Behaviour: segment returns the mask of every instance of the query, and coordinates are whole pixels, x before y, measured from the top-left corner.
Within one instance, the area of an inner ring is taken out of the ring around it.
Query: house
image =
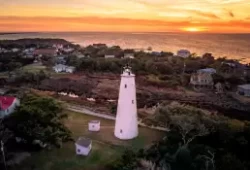
[[[88,126],[89,131],[100,131],[100,121],[98,120],[91,120],[93,121],[89,121]]]
[[[55,48],[48,48],[44,49],[37,49],[33,51],[34,56],[35,55],[42,56],[56,56],[57,54],[57,49]]]
[[[124,56],[124,58],[127,58],[134,59],[134,54],[132,53],[125,53]]]
[[[238,85],[237,89],[237,93],[244,96],[249,97],[250,97],[250,84],[246,84],[242,85]]]
[[[204,68],[206,69],[201,69],[196,72],[201,73],[206,73],[215,74],[216,72],[217,71],[213,68]]]
[[[20,103],[19,99],[16,98],[11,96],[0,96],[0,118],[4,117],[5,116],[9,115],[14,112],[15,108],[20,105]]]
[[[27,48],[23,50],[23,53],[28,54],[32,53],[32,55],[35,50],[35,48]]]
[[[161,52],[156,51],[152,51],[151,54],[155,56],[161,56]]]
[[[57,49],[63,49],[63,45],[61,44],[53,44],[53,47]]]
[[[11,51],[15,53],[16,52],[20,51],[20,49],[18,48],[12,48],[12,50]]]
[[[177,51],[177,56],[184,58],[186,58],[190,56],[191,54],[191,52],[185,49],[180,49],[182,50]]]
[[[78,51],[79,52],[74,52],[73,55],[74,55],[78,58],[89,58],[91,56],[88,54],[84,54]]]
[[[73,73],[75,71],[75,67],[71,66],[67,66],[65,72],[69,73]]]
[[[75,71],[75,67],[71,66],[69,66],[62,64],[58,64],[54,66],[53,69],[56,73],[65,72],[69,73],[73,73]]]
[[[66,64],[66,58],[65,60],[66,56],[60,55],[62,56],[57,56],[56,59],[56,63],[59,64]]]
[[[67,66],[62,64],[58,64],[54,66],[53,69],[56,73],[63,72],[65,72]]]
[[[223,85],[219,82],[215,84],[216,92],[218,94],[220,94],[224,92],[224,90]]]
[[[220,64],[224,65],[227,65],[234,68],[235,67],[237,66],[236,63],[232,62],[223,62]]]
[[[110,54],[106,54],[105,57],[105,58],[109,59],[107,58],[115,58],[115,55]]]
[[[23,54],[22,58],[34,58],[34,57],[33,53],[28,53],[24,55]]]
[[[210,73],[206,73],[200,72],[202,73],[195,73],[191,75],[190,84],[195,87],[202,87],[213,88],[214,83],[213,80],[212,75]]]
[[[82,137],[80,137],[75,143],[76,150],[76,154],[78,155],[82,155],[87,156],[91,150],[92,148],[92,141],[90,139]]]
[[[74,48],[68,47],[64,48],[61,50],[65,52],[65,53],[69,53],[74,51]]]

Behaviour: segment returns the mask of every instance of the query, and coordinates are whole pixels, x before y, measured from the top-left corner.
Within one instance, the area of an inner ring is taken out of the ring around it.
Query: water
[[[95,43],[104,43],[108,45],[120,45],[121,47],[128,48],[145,49],[151,47],[156,51],[170,51],[176,53],[177,50],[182,49],[187,49],[196,54],[201,55],[207,52],[211,52],[217,57],[225,57],[229,58],[238,59],[244,62],[250,62],[250,34],[213,34],[171,33],[108,33],[86,32],[68,32],[66,33],[38,33],[16,34],[12,34],[0,35],[0,39],[9,39],[32,38],[62,38],[71,42],[79,44],[83,46]]]

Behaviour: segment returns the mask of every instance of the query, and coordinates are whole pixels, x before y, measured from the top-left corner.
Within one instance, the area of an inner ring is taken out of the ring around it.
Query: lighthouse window
[[[134,104],[134,100],[132,100],[132,104]]]
[[[122,133],[122,129],[121,128],[120,133]]]
[[[125,83],[125,88],[127,88],[127,85]]]

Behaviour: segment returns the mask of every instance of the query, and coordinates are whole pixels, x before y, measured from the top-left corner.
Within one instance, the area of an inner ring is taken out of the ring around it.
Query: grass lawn
[[[122,149],[117,148],[96,142],[93,142],[92,146],[92,150],[89,156],[85,157],[81,156],[77,156],[75,153],[75,147],[73,142],[69,142],[69,143],[64,144],[62,148],[58,149],[54,149],[50,151],[42,151],[37,153],[33,153],[32,156],[23,161],[18,167],[19,170],[96,170],[100,170],[106,165],[110,162],[114,160],[121,155],[122,151]]]
[[[104,166],[116,159],[121,155],[126,147],[137,149],[142,148],[150,144],[154,141],[158,140],[162,137],[164,133],[158,131],[152,130],[145,128],[139,128],[139,135],[136,139],[127,141],[122,141],[115,138],[113,134],[114,126],[115,121],[103,119],[91,116],[73,112],[64,111],[68,113],[68,118],[65,122],[66,126],[71,130],[75,139],[76,139],[80,136],[84,136],[92,139],[93,143],[92,148],[90,155],[86,157],[80,156],[76,156],[75,151],[75,146],[73,142],[64,143],[61,149],[53,149],[50,151],[45,150],[37,153],[32,153],[32,156],[23,161],[18,167],[19,170],[102,170]],[[101,128],[100,132],[93,133],[88,131],[88,121],[96,119],[101,120]]]
[[[29,64],[31,65],[27,65],[23,67],[22,68],[23,71],[34,72],[35,73],[36,72],[40,72],[38,71],[44,70],[45,71],[47,67],[42,65],[36,64]]]
[[[148,129],[150,128],[139,127],[139,136],[136,138],[132,140],[128,140],[126,141],[117,139],[114,135],[114,130],[115,122],[116,121],[99,118],[92,116],[68,111],[68,115],[69,115],[68,119],[65,123],[73,133],[73,135],[77,137],[81,136],[85,136],[94,140],[100,141],[114,145],[121,146],[131,147],[135,149],[139,149],[151,144],[151,143],[159,140],[164,136],[164,132],[161,132],[156,130]],[[91,120],[100,120],[101,122],[101,128],[100,132],[89,132],[88,129],[88,122]]]

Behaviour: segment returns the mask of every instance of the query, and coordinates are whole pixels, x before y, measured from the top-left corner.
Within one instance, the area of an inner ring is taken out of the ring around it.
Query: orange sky
[[[250,32],[250,0],[162,0],[0,0],[0,32],[21,31],[132,31],[159,32],[186,31],[221,32],[229,33],[240,32]]]

